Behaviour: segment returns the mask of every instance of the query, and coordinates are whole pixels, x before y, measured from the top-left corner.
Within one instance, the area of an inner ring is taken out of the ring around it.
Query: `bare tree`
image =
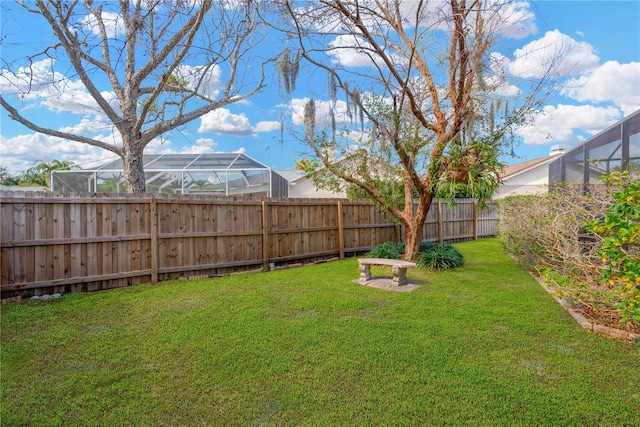
[[[81,132],[68,132],[39,125],[37,118],[31,117],[14,102],[4,96],[0,97],[0,103],[8,112],[10,117],[36,132],[88,144],[114,153],[123,159],[125,183],[129,192],[146,192],[142,158],[143,150],[151,141],[169,131],[180,127],[218,108],[247,99],[264,88],[264,66],[269,60],[254,64],[249,54],[251,48],[260,42],[258,11],[263,5],[257,0],[210,0],[188,1],[148,0],[121,0],[117,2],[95,2],[91,0],[37,0],[19,2],[26,10],[43,18],[52,30],[54,42],[39,52],[29,52],[28,65],[19,71],[2,72],[6,87],[13,85],[18,98],[26,97],[38,87],[36,64],[38,60],[49,59],[53,70],[55,61],[67,61],[71,69],[65,73],[51,72],[49,84],[62,93],[74,78],[80,81],[92,99],[90,107],[105,117],[115,135],[113,142],[87,136]],[[218,75],[226,75],[226,81],[218,81]],[[253,74],[248,78],[249,68]]]
[[[495,43],[509,6],[496,1],[466,0],[435,1],[367,0],[324,0],[298,3],[294,0],[283,0],[279,3],[294,25],[286,30],[305,60],[329,73],[328,121],[332,131],[318,132],[309,125],[320,113],[319,103],[310,104],[304,109],[305,139],[322,168],[315,170],[316,179],[334,186],[344,183],[358,186],[376,203],[392,214],[404,226],[406,239],[406,259],[413,259],[418,253],[424,221],[437,191],[461,184],[469,187],[473,195],[483,201],[489,199],[500,181],[499,172],[503,166],[498,160],[501,148],[516,125],[522,124],[545,97],[545,91],[553,86],[555,61],[548,62],[542,71],[529,81],[526,94],[508,101],[497,96],[507,83],[497,64],[491,62],[490,50]],[[351,127],[345,138],[335,138],[335,117],[340,114],[360,121],[360,129]],[[342,104],[337,103],[336,88],[340,88],[345,95]],[[402,203],[398,204],[396,191],[402,193]],[[560,46],[555,60],[560,60],[563,54]],[[298,67],[280,67],[289,71]]]

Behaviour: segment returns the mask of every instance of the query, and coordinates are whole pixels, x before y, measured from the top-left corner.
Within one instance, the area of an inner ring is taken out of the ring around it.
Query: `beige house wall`
[[[540,194],[548,192],[548,175],[549,167],[548,163],[546,163],[508,178],[504,179],[503,183],[499,188],[494,198],[498,199],[509,196],[531,194]]]
[[[346,198],[346,194],[344,192],[340,193],[336,193],[329,191],[315,188],[311,180],[303,177],[289,183],[289,198]]]

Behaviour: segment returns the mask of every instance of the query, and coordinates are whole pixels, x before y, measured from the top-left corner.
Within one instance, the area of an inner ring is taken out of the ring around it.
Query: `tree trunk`
[[[124,177],[128,194],[129,193],[146,193],[146,183],[143,166],[143,150],[131,145],[135,144],[127,144],[125,147],[123,159],[124,167]]]
[[[418,256],[421,240],[421,235],[422,227],[415,227],[415,224],[412,220],[405,228],[405,252],[404,259],[410,261],[414,260]]]
[[[422,239],[422,234],[424,223],[432,201],[432,195],[423,195],[418,201],[418,206],[415,212],[410,219],[403,224],[405,229],[405,254],[403,258],[408,261],[415,260],[418,256]]]

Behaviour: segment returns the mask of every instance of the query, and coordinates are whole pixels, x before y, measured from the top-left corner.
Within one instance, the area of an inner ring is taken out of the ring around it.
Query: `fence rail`
[[[380,213],[370,202],[327,199],[235,199],[206,196],[116,195],[78,195],[43,193],[0,192],[0,288],[3,298],[58,292],[91,291],[184,277],[221,275],[240,270],[266,269],[289,263],[308,263],[364,252],[383,242],[402,239],[402,229],[385,213]],[[460,241],[495,235],[496,219],[495,208],[491,203],[487,211],[479,211],[475,200],[462,199],[451,209],[441,200],[435,201],[424,225],[422,239],[429,241]]]

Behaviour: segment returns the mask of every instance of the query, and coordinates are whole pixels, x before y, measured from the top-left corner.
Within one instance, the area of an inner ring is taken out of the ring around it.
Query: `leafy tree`
[[[50,162],[45,162],[41,160],[36,161],[34,166],[29,168],[21,174],[16,176],[10,176],[5,167],[0,168],[0,183],[4,185],[19,186],[35,186],[50,187],[51,172],[55,170],[70,170],[76,168],[77,166],[74,162],[70,161],[54,159]]]
[[[260,42],[258,11],[264,6],[260,0],[203,0],[199,1],[123,0],[108,2],[49,0],[19,2],[28,11],[42,18],[42,22],[51,28],[53,42],[39,52],[29,52],[27,67],[23,61],[10,61],[7,56],[7,49],[3,49],[3,63],[10,68],[0,73],[7,86],[13,86],[18,99],[26,99],[45,83],[63,93],[76,77],[81,82],[91,99],[90,109],[105,117],[111,127],[115,142],[77,132],[54,129],[38,124],[37,116],[27,117],[28,110],[19,111],[16,102],[0,95],[0,103],[12,119],[37,132],[95,146],[120,156],[124,163],[124,178],[128,192],[146,192],[142,158],[143,151],[150,142],[164,134],[219,108],[246,100],[264,87],[264,66],[270,59],[255,67],[249,55],[250,48]],[[42,82],[37,61],[42,58],[51,62],[47,65],[53,70],[57,62],[67,61],[72,71],[63,74],[51,71],[49,82]],[[244,69],[259,70],[252,80],[247,80]],[[227,81],[216,80],[224,72]]]
[[[322,112],[314,100],[308,102],[304,111],[305,132],[303,138],[322,165],[315,177],[318,182],[326,186],[355,185],[394,216],[405,227],[406,259],[414,259],[419,250],[421,230],[434,196],[441,191],[453,198],[458,184],[466,185],[470,194],[482,202],[490,198],[499,183],[499,172],[503,166],[498,160],[501,150],[511,142],[514,129],[528,119],[555,84],[554,70],[562,63],[563,46],[557,46],[557,56],[547,63],[547,68],[526,82],[515,82],[526,96],[507,99],[499,95],[507,86],[513,89],[490,50],[499,39],[510,4],[501,2],[453,0],[445,2],[382,0],[363,1],[325,0],[315,2],[279,1],[292,26],[285,29],[306,62],[327,72],[328,113]],[[350,117],[354,123],[347,132],[337,132],[337,113]],[[395,190],[390,192],[388,183],[401,182],[404,201],[398,206]],[[326,116],[330,131],[318,131],[315,127],[320,115]],[[300,67],[280,67],[282,78],[291,81],[291,74]]]
[[[0,184],[3,185],[11,186],[15,186],[19,185],[19,178],[20,177],[11,175],[6,167],[0,167]]]
[[[55,170],[70,170],[77,167],[75,163],[71,161],[53,159],[51,162],[46,162],[39,160],[35,162],[35,166],[29,168],[20,176],[19,185],[28,186],[39,186],[50,187],[51,179],[51,172]]]

